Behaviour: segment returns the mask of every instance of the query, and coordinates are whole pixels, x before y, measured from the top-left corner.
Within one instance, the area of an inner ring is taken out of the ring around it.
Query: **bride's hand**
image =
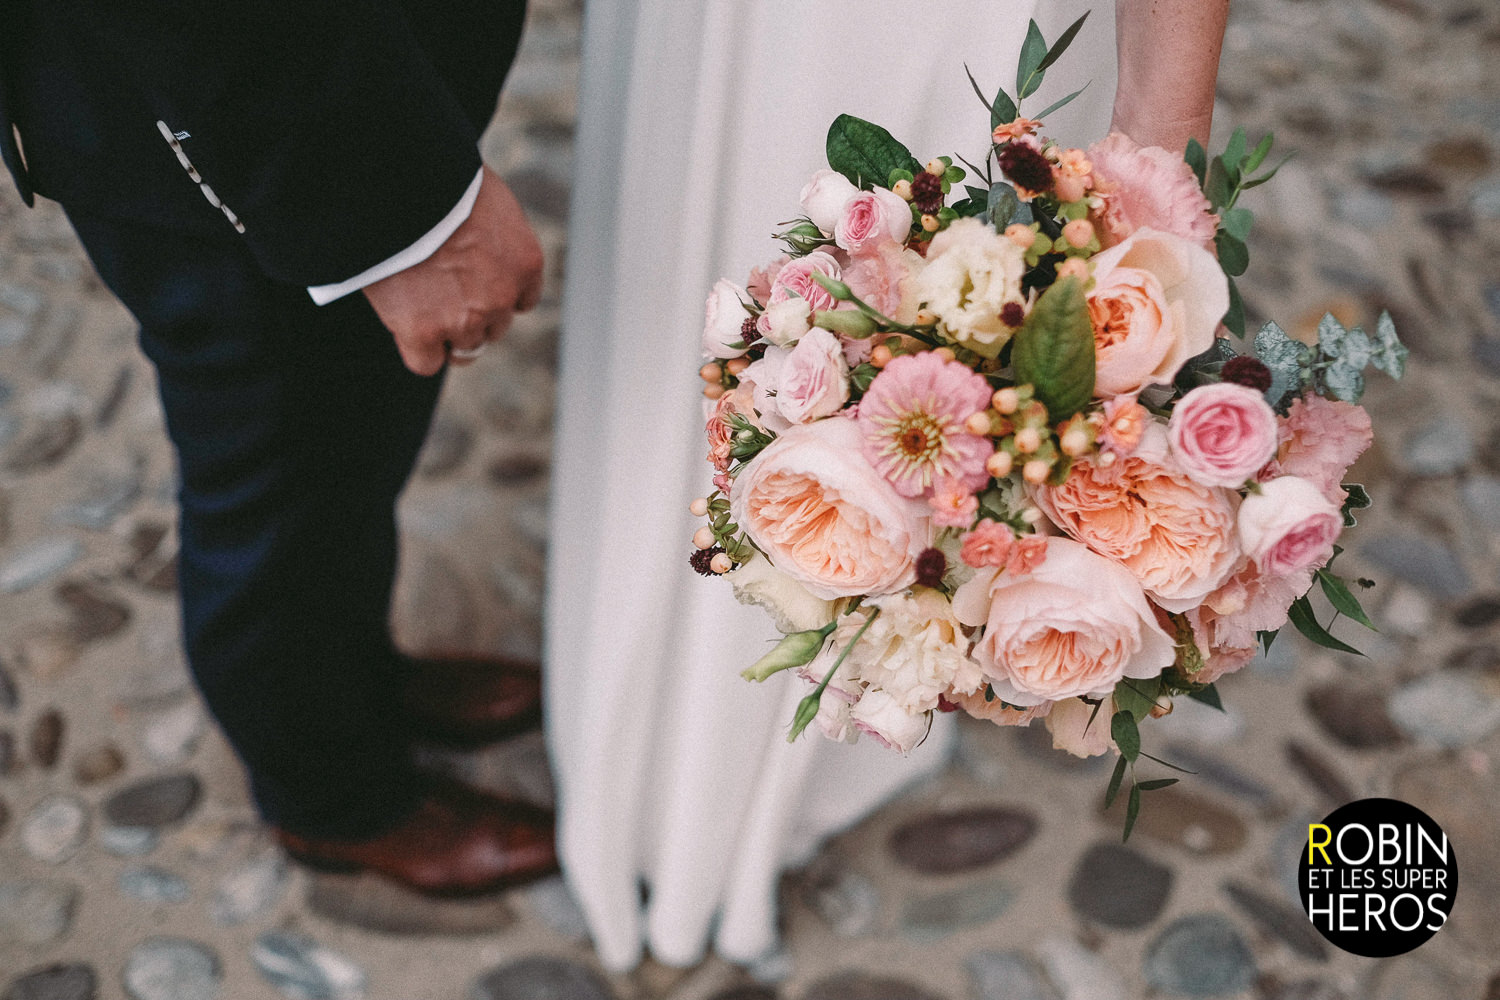
[[[1112,129],[1123,132],[1140,144],[1159,146],[1176,151],[1184,150],[1190,137],[1207,146],[1212,118],[1216,79],[1230,0],[1116,0],[1116,29],[1119,70]]]
[[[450,358],[458,365],[472,359],[487,342],[499,339],[509,327],[514,313],[530,310],[539,300],[543,276],[543,258],[540,244],[512,192],[499,176],[486,167],[471,214],[428,259],[365,287],[365,295],[393,337],[406,367],[420,375],[435,375]]]

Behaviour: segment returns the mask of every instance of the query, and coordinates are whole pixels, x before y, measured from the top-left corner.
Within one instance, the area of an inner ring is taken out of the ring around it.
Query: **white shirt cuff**
[[[477,198],[483,176],[482,167],[456,206],[433,228],[412,245],[355,276],[340,283],[308,287],[308,293],[316,304],[322,306],[426,260],[445,242],[469,216]]]

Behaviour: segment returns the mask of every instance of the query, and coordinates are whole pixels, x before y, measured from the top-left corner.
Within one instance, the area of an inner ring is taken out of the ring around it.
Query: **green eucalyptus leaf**
[[[1188,692],[1188,697],[1220,711],[1225,711],[1222,701],[1215,685],[1209,684]]]
[[[1057,424],[1081,410],[1091,400],[1095,379],[1095,348],[1093,330],[1081,283],[1070,277],[1056,283],[1043,293],[1016,334],[1011,359],[1018,384],[1031,383],[1037,398],[1048,408],[1049,422]]]
[[[1124,756],[1119,756],[1107,788],[1104,803],[1106,809],[1111,807],[1117,796],[1127,769],[1128,763]]]
[[[1273,643],[1280,629],[1276,630],[1262,630],[1257,633],[1263,648],[1263,654],[1268,654]]]
[[[1113,695],[1117,715],[1122,713],[1130,715],[1136,721],[1145,719],[1156,705],[1161,692],[1161,679],[1157,678],[1136,679],[1126,678],[1116,684]]]
[[[965,63],[964,68],[969,81],[975,93],[987,110],[991,111],[992,121],[991,129],[1000,122],[995,120],[995,109],[991,101],[987,99],[982,91],[968,66]]]
[[[1016,101],[1012,100],[1003,88],[997,91],[992,107],[991,120],[991,129],[1001,124],[1008,123],[1016,120],[1019,116],[1019,111]]]
[[[892,171],[900,169],[922,170],[907,148],[882,127],[847,114],[838,116],[830,127],[826,142],[826,151],[830,167],[843,175],[858,187],[868,189],[889,177]]]
[[[1240,187],[1240,191],[1246,191],[1262,185],[1270,181],[1279,171],[1292,157],[1290,155],[1285,158],[1274,168],[1270,172],[1248,181],[1243,182]]]
[[[1316,575],[1324,594],[1334,608],[1347,617],[1374,631],[1378,631],[1362,607],[1359,601],[1342,578],[1324,568],[1317,571]]]
[[[1189,138],[1186,148],[1184,158],[1192,170],[1201,188],[1205,180],[1207,168],[1207,159],[1206,150],[1196,138]]]
[[[1242,167],[1242,175],[1247,176],[1251,174],[1263,163],[1273,144],[1273,133],[1267,133],[1260,141],[1245,161]]]
[[[1065,30],[1047,51],[1045,56],[1038,67],[1038,71],[1044,71],[1054,64],[1065,52],[1076,36],[1091,13],[1087,11]]]
[[[1021,206],[1021,202],[1015,190],[1010,184],[1003,182],[996,182],[989,189],[986,195],[986,218],[997,231],[1003,231],[1014,219]]]
[[[1248,208],[1236,207],[1225,211],[1220,218],[1220,224],[1223,229],[1241,241],[1247,240],[1254,221],[1254,215]]]
[[[1133,783],[1128,799],[1125,822],[1121,841],[1128,842],[1130,836],[1139,813],[1141,798],[1141,786]]]
[[[1364,390],[1364,379],[1362,371],[1340,358],[1321,373],[1323,387],[1337,400],[1352,403],[1359,403]]]
[[[1222,155],[1223,162],[1232,182],[1237,181],[1241,173],[1242,163],[1246,155],[1247,143],[1245,128],[1241,126],[1236,128],[1230,138]]]
[[[1210,161],[1204,186],[1204,192],[1210,203],[1213,211],[1218,212],[1229,203],[1231,191],[1231,183],[1222,156],[1216,156]]]
[[[1372,501],[1364,486],[1356,483],[1345,483],[1341,486],[1347,493],[1340,510],[1344,520],[1344,526],[1349,527],[1355,526],[1357,522],[1352,512],[1356,510],[1366,509],[1371,506]]]
[[[1265,392],[1266,400],[1275,407],[1286,394],[1299,387],[1302,368],[1300,345],[1289,338],[1275,322],[1267,322],[1258,333],[1254,341],[1254,355],[1268,367],[1272,375],[1272,384]]]
[[[1034,19],[1029,22],[1027,33],[1023,43],[1018,64],[1016,87],[1018,100],[1023,100],[1034,92],[1040,86],[1043,76],[1041,65],[1047,54],[1047,45],[1038,25]]]
[[[1363,656],[1358,650],[1334,637],[1318,623],[1310,604],[1305,595],[1293,602],[1289,610],[1289,619],[1302,635],[1321,647]]]
[[[1215,237],[1215,244],[1218,251],[1219,263],[1227,276],[1240,276],[1247,270],[1249,261],[1248,249],[1244,241],[1225,230],[1220,230]]]
[[[1129,712],[1118,712],[1111,718],[1111,734],[1124,759],[1133,762],[1139,757],[1141,746],[1139,731],[1135,718]]]
[[[1168,787],[1179,782],[1179,778],[1164,778],[1162,779],[1154,779],[1138,783],[1138,786],[1143,792],[1157,790]]]
[[[1409,352],[1399,339],[1393,322],[1388,312],[1383,310],[1377,322],[1375,338],[1376,344],[1372,359],[1374,366],[1394,379],[1399,379],[1403,377]]]

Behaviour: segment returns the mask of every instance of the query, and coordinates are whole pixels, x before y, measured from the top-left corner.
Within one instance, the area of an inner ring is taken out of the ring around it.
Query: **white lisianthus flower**
[[[749,348],[744,341],[743,324],[749,315],[744,304],[749,299],[748,292],[724,278],[715,284],[706,302],[702,349],[706,356],[726,360],[743,355]]]
[[[1015,244],[978,219],[958,219],[931,241],[926,267],[914,277],[913,295],[939,317],[941,330],[955,341],[983,355],[994,357],[1015,330],[1000,318],[1007,305],[1023,305],[1025,298],[1021,284],[1025,271],[1024,252]]]
[[[821,628],[834,619],[833,602],[816,597],[798,582],[776,568],[763,556],[758,554],[723,577],[731,583],[736,599],[743,604],[759,606],[771,615],[777,629],[787,634]]]
[[[787,346],[807,334],[812,327],[810,304],[805,298],[792,297],[770,304],[765,310],[764,315],[769,328],[764,334],[767,341],[778,346]]]

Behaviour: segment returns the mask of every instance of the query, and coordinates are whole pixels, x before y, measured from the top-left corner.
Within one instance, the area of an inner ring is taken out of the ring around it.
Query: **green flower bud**
[[[846,283],[817,272],[813,272],[811,277],[831,295],[838,301],[849,301],[854,299],[854,294]]]
[[[794,742],[815,718],[818,712],[822,688],[820,688],[800,701],[795,714],[793,724],[788,736],[788,742]]]
[[[877,331],[878,325],[874,319],[859,310],[818,310],[813,317],[813,325],[857,339],[863,339],[870,336]]]
[[[822,628],[788,634],[782,638],[775,647],[743,672],[741,676],[747,680],[761,681],[782,670],[803,666],[812,661],[821,650],[827,637],[834,630],[834,623]]]

